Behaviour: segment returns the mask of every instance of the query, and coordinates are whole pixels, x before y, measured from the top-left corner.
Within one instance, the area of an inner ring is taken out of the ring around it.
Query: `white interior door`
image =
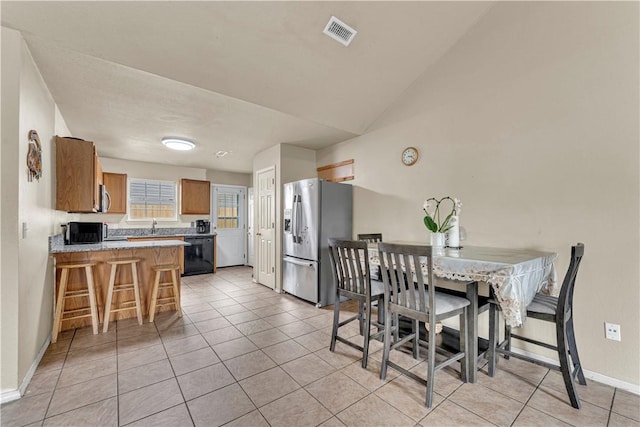
[[[254,265],[254,250],[255,244],[254,225],[254,196],[253,187],[250,187],[247,192],[247,255],[247,259],[246,263],[249,267]]]
[[[275,168],[271,167],[257,172],[256,177],[257,184],[256,197],[257,205],[255,222],[256,224],[256,237],[257,241],[254,271],[257,271],[257,282],[274,289],[275,287],[275,257],[276,253],[275,242]]]
[[[217,233],[216,259],[217,267],[222,267],[240,265],[244,265],[246,260],[245,256],[246,230],[245,217],[246,187],[213,185],[212,188],[212,205],[213,203],[212,216],[213,228]]]

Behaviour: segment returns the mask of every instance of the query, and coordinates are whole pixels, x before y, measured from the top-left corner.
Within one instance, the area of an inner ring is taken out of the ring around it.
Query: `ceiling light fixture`
[[[167,147],[174,150],[185,151],[192,150],[196,145],[191,141],[183,138],[171,137],[162,137],[162,143]]]
[[[215,153],[216,157],[219,158],[223,157],[230,153],[231,152],[221,150]]]

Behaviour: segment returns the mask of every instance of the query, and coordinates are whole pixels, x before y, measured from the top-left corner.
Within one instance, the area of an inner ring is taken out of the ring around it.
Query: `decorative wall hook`
[[[28,169],[28,181],[32,182],[34,177],[38,182],[42,174],[42,149],[40,141],[36,130],[29,130],[29,145],[26,162]]]

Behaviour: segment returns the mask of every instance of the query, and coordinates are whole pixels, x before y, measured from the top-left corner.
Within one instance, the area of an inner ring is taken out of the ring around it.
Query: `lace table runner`
[[[556,281],[556,271],[553,263],[558,255],[554,253],[523,249],[509,249],[474,247],[466,247],[461,249],[444,249],[442,254],[433,256],[433,265],[434,273],[437,277],[462,281],[472,281],[485,282],[492,286],[496,298],[502,310],[506,323],[512,327],[518,327],[522,326],[526,317],[526,308],[538,292],[549,295],[556,295],[559,291]],[[369,247],[370,264],[380,266],[377,247]],[[427,270],[424,263],[421,268],[426,276]]]

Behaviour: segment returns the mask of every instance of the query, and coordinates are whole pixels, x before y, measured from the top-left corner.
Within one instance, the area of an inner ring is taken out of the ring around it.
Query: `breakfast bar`
[[[104,310],[110,276],[110,265],[106,262],[116,260],[138,259],[137,270],[141,309],[145,316],[149,312],[154,278],[153,267],[169,265],[180,265],[180,248],[190,245],[180,240],[138,241],[107,241],[95,244],[73,245],[64,245],[63,241],[54,237],[51,241],[50,252],[55,261],[55,265],[66,264],[93,263],[93,278],[96,302],[99,313],[100,323],[104,322]],[[87,280],[83,269],[71,269],[68,274],[67,291],[87,288]],[[91,318],[84,318],[65,320],[60,330],[66,330],[91,325]],[[134,306],[129,309],[112,313],[110,317],[111,321],[127,318],[136,317],[136,310]],[[65,303],[65,310],[87,307],[86,298],[69,298]],[[116,283],[131,283],[133,280],[130,269],[117,269]],[[112,303],[117,307],[133,298],[129,292],[114,293]],[[61,271],[56,267],[56,299],[58,296],[61,280]],[[164,298],[171,295],[171,290],[161,289],[158,298]],[[175,310],[175,307],[159,307],[159,311]],[[180,290],[180,275],[177,274],[178,290]]]

